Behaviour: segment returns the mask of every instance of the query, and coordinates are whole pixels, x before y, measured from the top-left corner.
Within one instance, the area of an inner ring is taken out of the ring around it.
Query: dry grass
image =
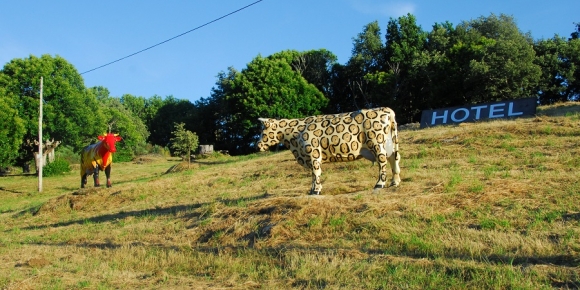
[[[45,178],[44,193],[36,193],[36,178],[22,176],[0,177],[0,289],[100,289],[135,288],[199,289],[360,288],[382,289],[391,288],[580,288],[580,105],[565,104],[540,109],[537,117],[512,121],[498,121],[400,132],[402,160],[402,186],[371,194],[379,168],[364,161],[323,165],[323,196],[306,196],[310,186],[310,173],[298,166],[289,152],[233,157],[226,156],[200,160],[189,169],[178,161],[149,157],[134,163],[114,163],[112,188],[78,190],[80,179],[77,172],[61,177]]]

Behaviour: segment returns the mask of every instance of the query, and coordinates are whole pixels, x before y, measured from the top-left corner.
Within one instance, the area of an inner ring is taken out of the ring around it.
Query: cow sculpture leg
[[[106,184],[107,188],[113,187],[112,186],[112,185],[110,177],[111,169],[111,165],[109,165],[105,168],[104,172],[105,171],[107,182]]]
[[[377,160],[379,168],[378,180],[374,188],[373,193],[378,193],[379,190],[385,187],[387,178],[387,173],[388,159],[383,149],[382,151],[377,152]]]
[[[81,188],[85,188],[85,187],[87,183],[87,175],[88,174],[84,173],[81,178]]]
[[[321,191],[322,187],[321,182],[321,160],[319,159],[314,159],[311,161],[312,171],[312,185],[310,193],[312,195],[319,195]]]
[[[99,174],[99,167],[98,163],[95,167],[93,175],[94,183],[94,187],[100,187]]]
[[[391,182],[391,186],[398,186],[401,180],[400,177],[400,166],[399,168],[400,155],[398,151],[396,151],[388,158],[389,164],[390,164],[393,176]]]

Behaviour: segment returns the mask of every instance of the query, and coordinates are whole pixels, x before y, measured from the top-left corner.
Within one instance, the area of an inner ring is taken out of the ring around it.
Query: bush
[[[55,161],[46,165],[43,169],[43,177],[47,177],[51,176],[62,175],[71,171],[70,164],[66,160],[62,159],[55,159]]]
[[[129,152],[126,150],[119,150],[113,154],[113,162],[129,162],[133,160],[134,156],[132,153],[133,152]]]
[[[79,164],[80,162],[80,157],[79,153],[74,151],[72,147],[64,145],[60,146],[55,149],[55,159],[61,159],[66,161],[70,164]]]
[[[167,147],[163,147],[158,145],[154,145],[149,144],[148,143],[146,148],[148,153],[153,154],[157,154],[166,157],[171,157],[171,155],[170,151]]]

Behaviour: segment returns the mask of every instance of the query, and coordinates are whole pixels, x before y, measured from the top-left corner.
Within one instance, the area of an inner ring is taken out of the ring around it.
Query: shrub
[[[170,151],[167,147],[163,147],[158,145],[155,145],[147,144],[146,149],[148,153],[153,154],[157,154],[161,155],[165,157],[171,157],[171,155]]]
[[[70,164],[76,164],[80,163],[80,156],[78,152],[75,152],[71,146],[62,145],[62,146],[57,147],[55,150],[55,159],[61,159],[66,161]]]
[[[62,175],[71,171],[70,164],[66,160],[62,159],[55,159],[55,161],[46,165],[43,169],[43,177]]]
[[[114,162],[129,162],[133,160],[134,156],[132,153],[133,152],[129,152],[126,150],[118,150],[118,151],[114,153],[113,158]]]

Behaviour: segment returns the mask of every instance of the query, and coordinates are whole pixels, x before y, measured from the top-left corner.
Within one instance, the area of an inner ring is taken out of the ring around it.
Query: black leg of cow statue
[[[97,164],[94,170],[93,176],[94,182],[94,187],[100,187],[99,176],[99,165]]]
[[[85,188],[85,187],[87,183],[87,175],[85,174],[83,174],[81,178],[81,188]]]
[[[99,174],[100,169],[99,165],[97,165],[92,173],[94,181],[94,187],[100,187]],[[110,178],[111,170],[111,166],[108,166],[104,169],[107,181],[106,187],[108,188],[112,187],[112,183]],[[89,174],[83,174],[81,178],[81,188],[85,188],[85,187],[87,183],[87,175]]]
[[[107,189],[108,188],[112,187],[112,185],[110,177],[111,169],[111,165],[110,165],[106,167],[104,171],[105,171],[107,182],[106,187],[107,185]]]

